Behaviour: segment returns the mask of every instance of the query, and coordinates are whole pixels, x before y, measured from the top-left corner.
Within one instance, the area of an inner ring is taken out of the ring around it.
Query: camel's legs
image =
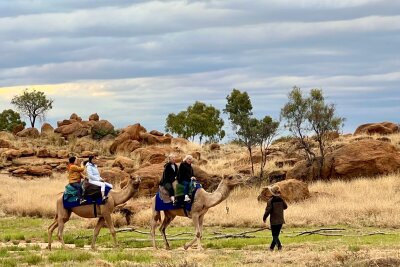
[[[94,230],[92,242],[91,247],[94,251],[95,248],[95,243],[98,235],[101,229],[104,224],[105,221],[103,217],[100,217],[98,220]]]
[[[160,221],[161,215],[159,211],[157,211],[153,210],[152,218],[151,219],[150,224],[151,228],[150,235],[151,233],[152,244],[154,249],[158,249],[157,248],[155,240],[155,229],[157,225],[157,222]]]
[[[165,216],[163,221],[159,229],[163,237],[165,244],[167,250],[171,249],[170,248],[166,235],[165,231],[168,225],[172,222],[175,217],[176,216],[170,215],[172,214],[165,213]]]
[[[70,214],[71,213],[67,213],[65,217],[58,215],[57,219],[58,229],[58,239],[61,243],[64,248],[65,244],[63,237],[63,232],[65,223],[69,220]]]
[[[113,239],[115,247],[116,246],[117,246],[116,232],[113,224],[112,219],[110,214],[103,214],[104,219],[107,224],[111,234],[112,234]]]
[[[48,228],[48,249],[51,250],[52,239],[52,235],[55,228],[57,228],[58,224],[57,219],[57,215],[55,219],[53,222]]]
[[[203,229],[203,224],[204,214],[202,214],[201,216],[200,214],[198,226],[198,231],[199,235],[196,235],[197,239],[197,243],[198,247],[197,248],[198,250],[202,250],[203,248],[201,244],[201,241]]]
[[[190,247],[197,241],[199,236],[200,236],[199,223],[199,217],[197,214],[196,216],[192,214],[192,217],[193,223],[195,227],[196,231],[196,235],[194,239],[184,245],[184,249],[186,250]]]

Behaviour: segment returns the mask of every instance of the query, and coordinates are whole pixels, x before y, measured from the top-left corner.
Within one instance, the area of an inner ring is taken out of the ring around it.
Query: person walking
[[[272,195],[272,197],[268,200],[267,204],[263,218],[263,222],[265,223],[268,216],[270,217],[270,221],[272,236],[272,241],[270,247],[270,251],[273,251],[276,245],[278,250],[282,250],[282,245],[279,239],[279,235],[283,224],[285,223],[284,218],[284,210],[287,209],[287,205],[285,201],[281,197],[281,191],[279,185],[275,185],[268,188]]]

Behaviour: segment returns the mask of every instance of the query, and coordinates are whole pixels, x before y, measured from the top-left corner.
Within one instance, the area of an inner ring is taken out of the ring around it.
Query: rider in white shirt
[[[104,182],[103,178],[101,178],[101,177],[96,164],[94,162],[95,158],[96,160],[95,156],[91,155],[88,159],[88,163],[86,165],[87,176],[89,180],[89,183],[102,187],[101,188],[102,199],[103,201],[107,199],[107,196],[105,196],[105,187],[106,185],[112,188],[114,187],[111,184]]]

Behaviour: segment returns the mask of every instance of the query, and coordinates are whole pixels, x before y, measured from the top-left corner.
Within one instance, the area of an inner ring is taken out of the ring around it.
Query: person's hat
[[[279,186],[278,185],[274,185],[272,186],[268,186],[269,191],[270,191],[273,196],[279,196],[281,195],[281,191]]]

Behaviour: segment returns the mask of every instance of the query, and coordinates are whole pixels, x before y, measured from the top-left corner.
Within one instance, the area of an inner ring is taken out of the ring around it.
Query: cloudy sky
[[[92,113],[97,112],[101,118],[109,120],[118,128],[139,122],[149,130],[164,130],[166,115],[181,111],[198,100],[223,110],[227,95],[235,88],[248,92],[253,104],[255,115],[259,117],[269,115],[277,119],[281,108],[287,100],[287,94],[295,84],[306,92],[312,88],[322,88],[328,102],[336,103],[339,114],[347,119],[344,132],[351,132],[362,123],[381,121],[399,122],[400,106],[400,50],[400,0],[223,0],[197,1],[59,0],[0,0],[0,109],[11,108],[10,99],[25,88],[41,90],[54,100],[54,108],[48,113],[47,120],[55,126],[56,121],[68,118],[73,111],[85,119]]]

